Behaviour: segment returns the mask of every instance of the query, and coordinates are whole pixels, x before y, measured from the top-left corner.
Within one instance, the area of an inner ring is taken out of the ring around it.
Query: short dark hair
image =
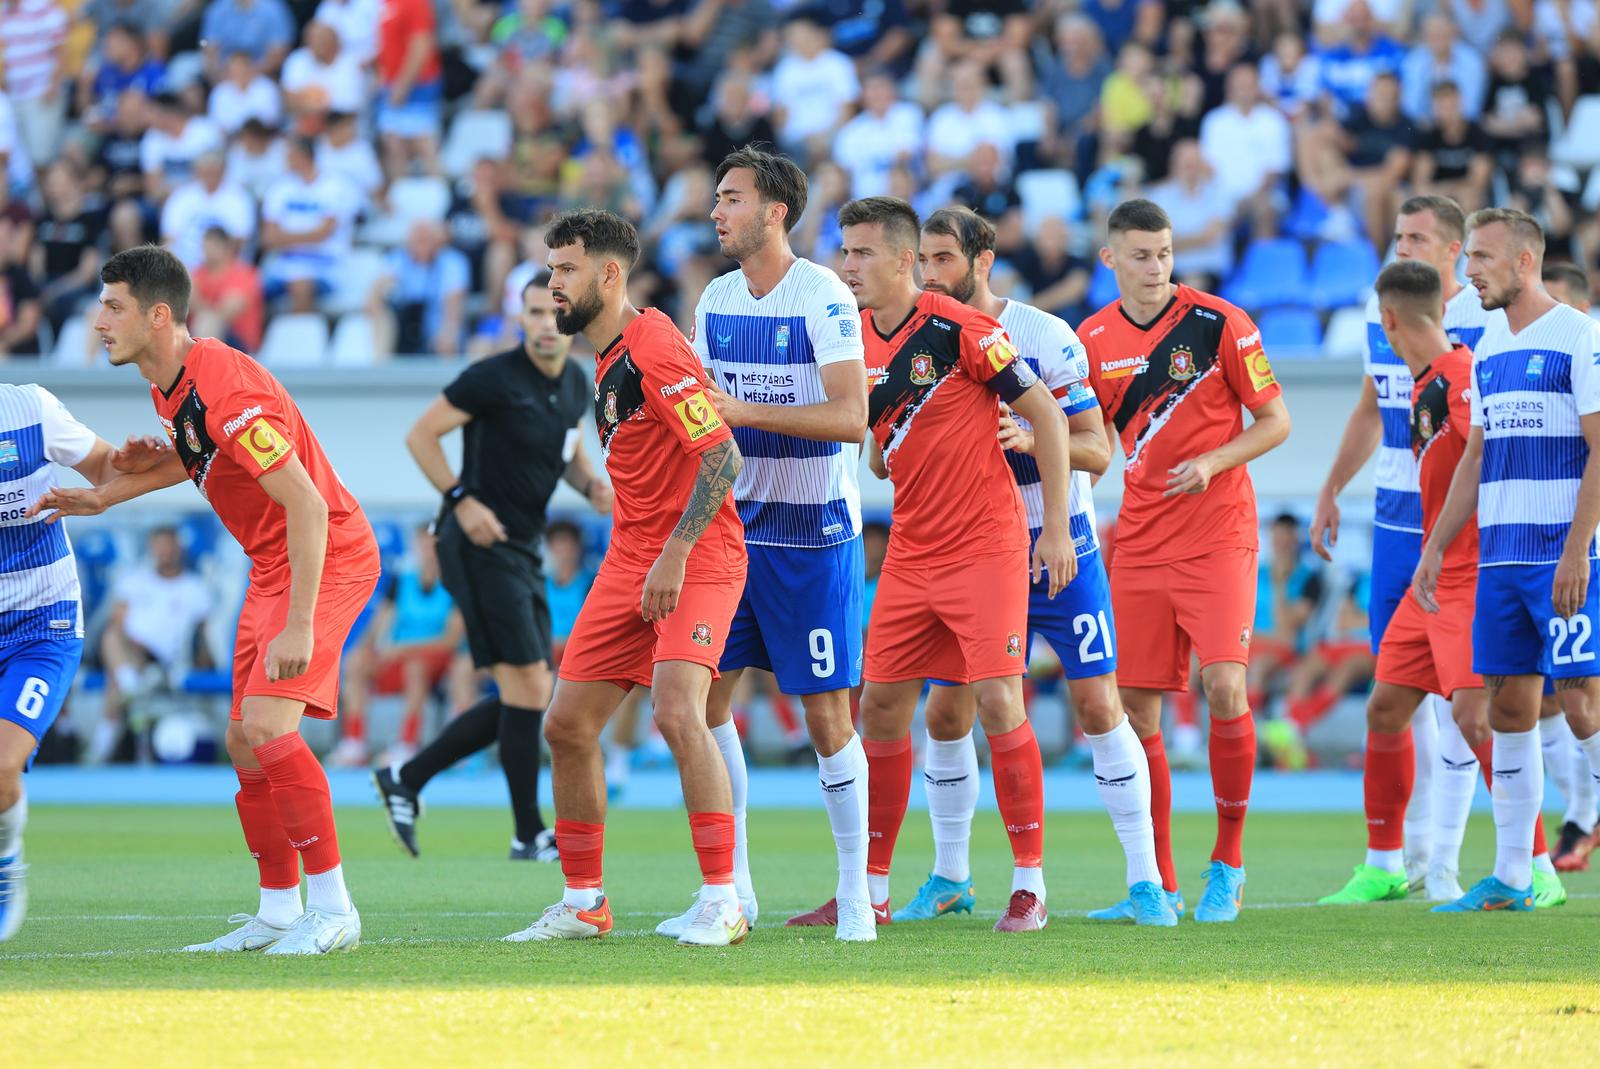
[[[154,244],[144,244],[127,249],[112,256],[102,267],[100,277],[103,284],[125,284],[142,311],[163,303],[169,306],[175,319],[180,322],[187,322],[191,289],[190,277],[182,262],[169,250]]]
[[[841,229],[852,226],[877,223],[882,225],[885,237],[897,249],[913,249],[917,247],[920,228],[920,220],[914,208],[905,199],[889,196],[873,196],[849,201],[839,209],[838,220]]]
[[[1148,199],[1138,198],[1122,202],[1110,214],[1107,220],[1108,233],[1112,235],[1132,231],[1156,233],[1165,230],[1169,231],[1173,228],[1170,218],[1160,206]]]
[[[924,234],[939,234],[956,239],[968,261],[975,261],[982,252],[996,250],[997,234],[994,225],[967,206],[955,206],[940,209],[931,214],[921,228]]]
[[[554,218],[545,229],[545,245],[552,250],[581,243],[588,255],[615,255],[628,270],[637,262],[640,254],[639,236],[635,226],[625,218],[609,210],[585,208],[565,212]]]
[[[583,540],[582,532],[578,525],[569,520],[558,519],[549,523],[546,528],[545,535],[547,542],[563,535],[571,537],[582,546]]]
[[[1301,524],[1299,516],[1293,512],[1286,509],[1277,514],[1272,521],[1272,526],[1285,526],[1292,527],[1298,530]]]
[[[1411,196],[1400,205],[1399,214],[1404,215],[1428,212],[1433,215],[1442,234],[1448,239],[1454,241],[1464,241],[1466,229],[1466,217],[1458,202],[1447,196],[1436,194]]]
[[[203,239],[215,239],[227,242],[231,242],[232,238],[226,229],[221,226],[213,224],[206,227],[203,233]]]
[[[804,172],[793,160],[784,155],[767,151],[755,145],[747,145],[725,156],[716,169],[715,181],[719,184],[732,169],[748,169],[753,171],[756,191],[765,203],[783,203],[787,209],[784,225],[786,232],[791,231],[805,210],[808,197],[808,182]]]
[[[1389,264],[1380,273],[1374,285],[1380,304],[1402,303],[1411,314],[1422,314],[1434,319],[1442,318],[1444,300],[1442,279],[1436,268],[1420,260],[1398,260]]]
[[[1547,283],[1554,281],[1565,283],[1579,293],[1587,295],[1591,289],[1587,274],[1574,263],[1566,261],[1558,261],[1544,264],[1541,275],[1543,281]]]
[[[519,293],[519,299],[525,303],[527,294],[530,290],[544,287],[549,283],[550,271],[540,267],[521,289]]]

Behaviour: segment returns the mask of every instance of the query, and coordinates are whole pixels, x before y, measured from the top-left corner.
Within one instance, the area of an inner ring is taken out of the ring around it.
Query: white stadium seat
[[[441,164],[445,173],[452,177],[461,177],[470,173],[475,163],[484,158],[503,160],[510,154],[513,134],[512,123],[508,114],[502,111],[468,110],[460,113],[452,120],[441,154]]]
[[[387,272],[388,257],[381,249],[356,246],[341,260],[333,291],[322,301],[322,308],[330,314],[337,315],[365,310],[373,287]]]
[[[1052,216],[1066,220],[1076,218],[1082,202],[1077,177],[1070,171],[1063,169],[1026,170],[1017,176],[1016,185],[1022,204],[1024,226],[1027,231],[1033,231],[1045,217]]]
[[[1550,157],[1552,161],[1582,168],[1600,166],[1600,95],[1588,95],[1578,98],[1564,132],[1551,144]]]
[[[329,329],[325,318],[316,314],[284,314],[270,319],[257,358],[269,368],[304,367],[322,366],[329,339]]]
[[[413,176],[397,179],[390,187],[388,197],[391,213],[407,222],[420,219],[443,220],[449,209],[451,198],[450,189],[444,179],[431,176]]]
[[[1364,307],[1346,307],[1335,312],[1330,319],[1324,337],[1322,351],[1324,356],[1331,359],[1360,359],[1364,353],[1367,326]]]
[[[87,317],[80,314],[69,318],[63,325],[56,338],[50,354],[51,361],[56,364],[71,367],[82,367],[88,363],[89,329]]]
[[[363,313],[353,312],[341,316],[336,325],[327,353],[329,365],[336,367],[368,367],[375,363],[376,350],[374,326],[370,316]]]

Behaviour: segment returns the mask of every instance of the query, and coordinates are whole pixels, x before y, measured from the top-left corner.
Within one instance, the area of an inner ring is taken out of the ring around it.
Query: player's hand
[[[687,554],[674,548],[673,540],[669,538],[668,543],[647,574],[641,598],[641,616],[647,623],[665,620],[677,607],[684,581]]]
[[[265,673],[268,683],[297,678],[308,670],[313,650],[313,634],[311,626],[290,623],[268,644]]]
[[[713,385],[706,393],[708,399],[721,417],[724,423],[730,427],[738,427],[749,426],[749,405]]]
[[[1324,560],[1332,562],[1331,547],[1336,547],[1341,520],[1341,514],[1336,498],[1325,490],[1318,498],[1309,532],[1312,548]]]
[[[1430,545],[1425,545],[1412,578],[1411,591],[1414,598],[1425,611],[1431,614],[1439,612],[1439,606],[1435,597],[1439,577],[1442,567],[1442,553]]]
[[[1163,493],[1163,497],[1170,497],[1180,494],[1199,494],[1205,492],[1215,472],[1214,462],[1203,455],[1179,464],[1169,470],[1168,489]]]
[[[50,512],[43,521],[48,525],[55,523],[65,516],[85,516],[100,515],[108,506],[97,488],[58,488],[47,491],[25,513],[23,518],[31,518],[45,512]]]
[[[1003,449],[1022,454],[1032,454],[1034,446],[1034,437],[1030,429],[1024,428],[1015,418],[1009,407],[1002,406],[997,440]]]
[[[1584,606],[1589,583],[1590,563],[1585,552],[1574,554],[1564,551],[1556,567],[1552,589],[1552,599],[1556,614],[1564,618],[1569,618],[1580,612]]]
[[[1046,572],[1049,579],[1048,596],[1052,599],[1072,582],[1077,571],[1076,557],[1070,533],[1047,526],[1035,543],[1030,569],[1031,582],[1038,583]]]
[[[454,515],[462,529],[472,543],[485,548],[508,539],[507,532],[491,508],[469,495],[462,498],[455,506]]]
[[[591,482],[588,492],[587,498],[592,508],[601,515],[609,515],[613,512],[615,495],[613,486],[607,481],[597,478]]]
[[[146,472],[160,465],[174,452],[172,444],[167,439],[151,436],[130,436],[123,445],[112,452],[110,458],[113,469],[124,474],[137,474]]]

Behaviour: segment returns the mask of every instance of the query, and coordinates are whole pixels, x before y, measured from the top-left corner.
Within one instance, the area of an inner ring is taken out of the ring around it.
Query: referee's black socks
[[[404,786],[418,792],[438,773],[495,742],[501,731],[502,706],[497,695],[484,698],[447,723],[439,735],[400,769],[398,778]]]
[[[537,784],[540,767],[541,727],[543,710],[517,707],[501,703],[499,719],[499,757],[507,782],[515,828],[515,839],[524,844],[532,844],[536,836],[545,829],[537,804]]]

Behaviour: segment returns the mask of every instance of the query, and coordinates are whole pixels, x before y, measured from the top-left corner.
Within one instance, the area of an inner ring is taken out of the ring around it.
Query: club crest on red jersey
[[[1169,366],[1169,374],[1172,379],[1179,381],[1186,381],[1195,377],[1198,372],[1193,352],[1184,346],[1173,350],[1170,355]]]
[[[615,424],[618,420],[617,395],[615,390],[611,390],[607,394],[604,411],[604,415],[607,422]]]
[[[185,441],[189,449],[194,453],[198,453],[202,452],[202,447],[196,431],[192,421],[184,420],[184,433]]]
[[[933,358],[930,354],[920,353],[912,358],[910,378],[912,383],[918,385],[931,385],[935,381],[934,364]]]
[[[1012,632],[1007,637],[1006,650],[1007,656],[1020,657],[1022,653],[1022,640],[1020,634],[1016,632]]]
[[[1431,410],[1422,407],[1417,414],[1417,434],[1425,442],[1431,439],[1435,432]]]
[[[712,630],[706,622],[700,621],[694,627],[691,636],[693,642],[703,647],[709,647],[712,642]]]

